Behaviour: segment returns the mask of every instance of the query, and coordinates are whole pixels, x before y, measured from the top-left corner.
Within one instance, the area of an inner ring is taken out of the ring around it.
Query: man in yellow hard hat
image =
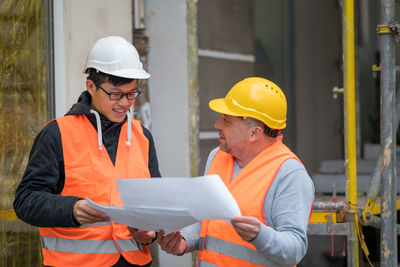
[[[312,181],[303,165],[294,153],[282,143],[281,129],[285,129],[287,106],[285,97],[279,86],[263,78],[251,77],[238,82],[228,93],[225,98],[212,100],[209,105],[212,110],[223,114],[214,125],[219,132],[219,146],[210,153],[206,167],[206,174],[218,174],[224,182],[238,203],[243,216],[232,218],[230,223],[223,220],[211,220],[187,227],[177,232],[165,236],[160,231],[158,241],[162,249],[177,256],[198,249],[198,266],[293,266],[301,260],[307,249],[307,226],[314,197],[314,187]]]

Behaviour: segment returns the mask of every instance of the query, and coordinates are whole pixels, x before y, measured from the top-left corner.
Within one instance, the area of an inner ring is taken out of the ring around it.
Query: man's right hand
[[[74,219],[82,225],[83,224],[87,224],[105,221],[109,221],[110,219],[102,212],[96,210],[92,208],[88,205],[86,200],[78,200],[75,204],[73,209],[73,213]]]
[[[163,231],[161,230],[158,234],[157,240],[162,250],[163,250],[170,254],[177,255],[181,255],[185,252],[187,247],[187,243],[185,239],[182,236],[179,231],[177,231],[165,236]]]

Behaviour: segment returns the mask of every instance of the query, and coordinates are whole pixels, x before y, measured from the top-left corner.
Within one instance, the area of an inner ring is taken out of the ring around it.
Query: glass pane
[[[46,10],[45,1],[15,0],[0,0],[0,7],[0,139],[0,229],[1,233],[0,242],[0,266],[41,266],[41,250],[38,229],[30,226],[17,219],[13,211],[12,204],[16,188],[23,174],[34,137],[47,121],[46,99],[47,85],[47,66],[46,59],[47,55],[46,44]]]

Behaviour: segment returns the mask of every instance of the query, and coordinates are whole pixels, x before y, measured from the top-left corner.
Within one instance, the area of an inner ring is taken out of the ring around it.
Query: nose
[[[221,116],[216,122],[214,125],[214,127],[218,130],[222,130],[223,126],[223,121],[222,123],[223,117]]]
[[[128,95],[124,95],[119,101],[118,99],[119,103],[120,104],[125,106],[126,105],[131,105],[133,101],[128,99],[127,96]]]

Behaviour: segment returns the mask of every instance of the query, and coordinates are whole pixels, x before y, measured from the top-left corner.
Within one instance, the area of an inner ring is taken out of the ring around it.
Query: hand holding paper
[[[145,231],[137,229],[130,227],[128,227],[128,229],[133,238],[139,243],[142,244],[150,244],[156,236],[156,233],[153,231]]]
[[[111,220],[103,213],[97,210],[95,210],[89,206],[86,200],[79,200],[74,204],[73,213],[74,219],[81,224],[90,224],[103,221],[107,221]]]
[[[213,219],[224,219],[229,221],[232,217],[241,215],[240,210],[235,200],[218,175],[210,175],[202,177],[188,178],[132,179],[118,179],[118,185],[121,198],[125,207],[107,206],[102,206],[88,199],[88,204],[92,207],[103,212],[116,223],[123,224],[142,230],[153,231],[158,231],[163,230],[167,234],[171,233],[184,227],[202,220]]]

